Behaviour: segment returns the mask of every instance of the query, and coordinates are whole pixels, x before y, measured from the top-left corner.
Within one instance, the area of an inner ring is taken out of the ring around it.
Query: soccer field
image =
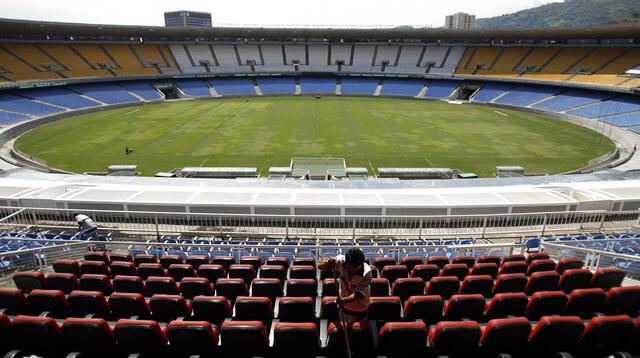
[[[242,166],[257,167],[262,176],[267,176],[269,166],[288,166],[292,157],[322,157],[345,158],[349,167],[367,167],[371,176],[377,167],[439,167],[456,168],[485,177],[492,176],[496,165],[521,165],[530,173],[559,173],[587,165],[588,161],[613,150],[616,146],[609,139],[588,129],[570,123],[539,115],[484,106],[460,105],[429,101],[380,98],[314,97],[278,97],[274,98],[245,98],[175,102],[124,108],[73,117],[41,126],[19,137],[15,144],[17,149],[47,162],[49,166],[75,172],[104,171],[111,164],[137,164],[143,175],[189,166]],[[125,156],[125,144],[135,151]]]

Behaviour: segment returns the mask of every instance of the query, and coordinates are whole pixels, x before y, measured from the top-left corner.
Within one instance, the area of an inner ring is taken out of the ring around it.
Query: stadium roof
[[[624,38],[640,38],[640,25],[619,25],[585,28],[514,29],[496,30],[481,29],[407,28],[375,29],[292,28],[251,28],[229,27],[194,28],[179,28],[159,26],[130,26],[50,22],[8,19],[0,19],[0,33],[5,37],[12,35],[84,36],[99,37],[116,36],[120,37],[177,38],[261,38],[268,39],[286,38],[337,39],[392,39],[439,40],[447,39],[456,40],[514,39],[523,40],[601,39]]]

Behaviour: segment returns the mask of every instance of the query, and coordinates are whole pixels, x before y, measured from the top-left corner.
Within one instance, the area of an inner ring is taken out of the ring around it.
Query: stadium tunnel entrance
[[[155,83],[153,84],[154,88],[155,88],[161,92],[162,92],[165,97],[165,99],[174,99],[179,98],[179,95],[176,86],[172,83],[158,82],[160,83]]]
[[[480,86],[475,84],[467,84],[460,87],[456,94],[456,99],[468,101],[474,93],[480,89]]]

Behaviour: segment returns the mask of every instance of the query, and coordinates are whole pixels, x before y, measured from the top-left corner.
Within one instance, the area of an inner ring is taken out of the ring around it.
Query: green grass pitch
[[[609,139],[590,130],[571,123],[525,112],[488,107],[406,99],[327,97],[316,99],[312,97],[279,97],[275,98],[244,98],[174,102],[111,110],[69,118],[41,126],[19,137],[15,144],[17,149],[47,162],[50,166],[74,172],[103,171],[111,164],[137,164],[143,175],[189,166],[242,166],[257,167],[262,176],[267,176],[269,166],[288,166],[292,157],[318,157],[345,158],[349,167],[368,167],[370,176],[377,167],[441,167],[456,168],[485,177],[491,176],[497,165],[522,165],[528,173],[559,173],[585,166],[589,160],[613,150],[615,146]],[[130,155],[125,155],[124,145],[128,145],[135,151]]]

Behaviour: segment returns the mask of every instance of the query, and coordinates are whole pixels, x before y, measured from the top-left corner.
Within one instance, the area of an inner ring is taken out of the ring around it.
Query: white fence
[[[562,243],[552,242],[541,242],[541,248],[553,258],[557,259],[566,258],[581,258],[585,263],[585,268],[592,270],[596,270],[600,268],[619,268],[625,270],[629,278],[640,280],[640,257],[636,256],[588,248],[577,247]]]
[[[112,232],[116,237],[146,239],[168,235],[236,237],[264,237],[318,239],[369,239],[384,238],[421,239],[447,237],[470,237],[481,238],[507,236],[528,236],[561,233],[626,232],[638,223],[640,211],[589,211],[480,215],[446,216],[291,216],[183,213],[167,212],[148,212],[91,210],[82,212],[93,218],[98,224],[102,233]],[[61,231],[65,230],[78,231],[72,216],[73,210],[38,208],[0,207],[0,228],[5,230],[28,229],[37,231],[50,230]]]

